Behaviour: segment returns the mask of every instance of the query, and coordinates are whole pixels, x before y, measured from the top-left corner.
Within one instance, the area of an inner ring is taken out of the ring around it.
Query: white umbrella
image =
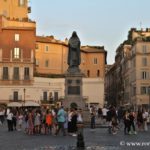
[[[23,105],[21,103],[17,102],[11,102],[6,105],[9,107],[21,107]]]
[[[33,107],[31,106],[35,107],[39,107],[41,105],[37,103],[32,101],[26,101],[24,104],[24,106],[28,106],[31,107],[29,106]]]
[[[126,103],[126,104],[123,105],[125,106],[130,106],[131,104],[130,103]]]

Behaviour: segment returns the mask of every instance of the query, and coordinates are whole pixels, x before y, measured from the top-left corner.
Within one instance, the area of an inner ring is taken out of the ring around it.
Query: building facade
[[[67,69],[67,56],[68,48],[67,43],[61,41],[55,40],[53,36],[46,37],[38,36],[36,38],[36,49],[35,53],[36,63],[36,68],[35,72],[37,76],[39,74],[54,75],[63,75]]]
[[[37,36],[36,39],[36,50],[35,54],[36,60],[36,74],[46,74],[50,76],[51,75],[64,75],[67,70],[68,66],[67,62],[68,54],[68,42],[66,41],[61,41],[54,39],[54,37],[53,36],[45,37]],[[84,73],[85,77],[96,78],[100,78],[104,79],[105,72],[105,68],[107,52],[105,51],[104,47],[96,46],[82,46],[81,49],[81,61],[80,68],[83,73]]]
[[[13,20],[23,21],[21,20],[27,21],[28,19],[28,13],[32,12],[31,11],[31,9],[28,5],[28,0],[0,0],[0,15],[4,16],[8,19]]]
[[[131,106],[134,108],[138,108],[138,106],[150,107],[150,97],[149,93],[150,85],[150,29],[142,30],[144,29],[138,30],[134,28],[130,30],[128,35],[128,39],[121,44],[118,48],[116,52],[115,62],[113,66],[113,70],[112,68],[106,73],[106,77],[107,81],[110,78],[111,74],[116,73],[115,79],[117,88],[116,93],[117,94],[113,93],[116,104],[116,105]],[[106,93],[108,93],[108,97],[111,97],[110,92],[109,94],[108,89],[106,89]],[[113,86],[109,86],[110,89],[114,88]],[[108,100],[111,102],[111,99]]]
[[[67,38],[64,42],[57,40],[52,36],[46,37],[36,36],[36,23],[32,21],[28,18],[28,13],[32,10],[28,6],[28,0],[0,0],[0,67],[0,103],[8,104],[8,103],[17,101],[18,102],[23,103],[26,101],[32,101],[36,102],[40,104],[45,103],[50,103],[55,100],[55,101],[60,100],[64,98],[64,79],[64,75],[68,67],[67,63],[68,47],[68,43]],[[85,74],[83,81],[83,98],[87,104],[103,105],[104,97],[104,76],[106,59],[107,53],[103,47],[91,46],[82,46],[81,49],[81,59],[82,61],[80,67],[81,71]],[[34,77],[37,76],[52,77],[54,78],[46,78]],[[96,88],[98,90],[93,90]]]
[[[31,83],[33,79],[33,72],[35,44],[35,23],[33,22],[23,22],[13,21],[9,20],[2,16],[0,18],[0,75],[1,73],[0,80],[0,84],[22,84]]]
[[[30,101],[37,103],[40,105],[47,105],[53,104],[64,101],[65,79],[63,78],[47,78],[35,77],[34,79],[34,83],[31,85],[19,85],[21,86],[15,85],[10,85],[8,86],[4,85],[0,85],[0,95],[2,95],[2,97],[0,97],[0,103],[7,104],[10,102],[18,102],[22,104],[22,106],[23,106],[25,102]],[[103,107],[104,97],[104,84],[103,80],[96,78],[84,78],[83,81],[83,99],[85,102],[87,106],[94,105]],[[12,99],[13,95],[13,91],[14,92],[17,91],[19,99]],[[96,90],[91,90],[93,89],[98,89]]]
[[[6,87],[4,89],[8,89],[9,93],[8,95],[7,90],[3,93],[1,94],[0,101],[3,103],[5,100],[5,94],[6,92],[8,97],[6,103],[10,101],[21,101],[22,99],[19,93],[20,86],[26,86],[26,85],[30,86],[33,84],[34,76],[34,69],[35,53],[36,31],[36,23],[31,21],[32,20],[28,20],[28,11],[27,0],[10,0],[4,1],[1,0],[0,3],[1,3],[0,8],[0,88]],[[10,85],[12,87],[10,91],[9,90]]]

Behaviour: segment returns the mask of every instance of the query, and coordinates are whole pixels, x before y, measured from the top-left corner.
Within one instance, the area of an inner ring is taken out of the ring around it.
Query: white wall
[[[88,98],[87,104],[88,103],[97,103],[101,106],[105,105],[104,104],[104,81],[103,79],[95,78],[84,78],[83,81],[83,96],[87,96]]]
[[[65,91],[65,79],[63,78],[56,78],[58,79],[50,78],[42,78],[36,77],[35,76],[33,85],[27,86],[0,86],[0,103],[8,103],[10,99],[10,96],[13,96],[13,93],[14,91],[18,91],[19,95],[21,98],[21,100],[24,100],[24,89],[26,89],[25,92],[25,99],[26,101],[29,100],[40,102],[42,95],[43,97],[43,92],[46,91],[49,93],[52,92],[53,94],[56,90],[59,94],[59,97],[64,97]],[[103,105],[104,99],[104,81],[103,79],[93,78],[84,78],[83,81],[83,96],[88,98],[86,102],[89,103],[98,103],[101,105]]]

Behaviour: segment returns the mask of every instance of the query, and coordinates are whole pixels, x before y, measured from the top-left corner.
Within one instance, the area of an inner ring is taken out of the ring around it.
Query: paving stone
[[[77,141],[77,137],[67,136],[60,135],[56,136],[48,135],[33,135],[31,136],[27,135],[22,131],[18,131],[8,132],[7,129],[7,124],[0,126],[0,150],[84,150],[82,149],[77,149],[76,146]],[[139,131],[137,135],[124,135],[123,129],[122,125],[121,128],[116,135],[109,134],[107,128],[97,128],[93,130],[89,128],[85,128],[84,130],[84,134],[85,150],[131,150],[129,149],[134,150],[134,149],[138,150],[142,149],[143,150],[149,150],[150,146],[146,146],[140,147],[135,146],[129,147],[124,145],[120,145],[120,142],[150,142],[150,130],[147,131],[149,132],[140,132]]]

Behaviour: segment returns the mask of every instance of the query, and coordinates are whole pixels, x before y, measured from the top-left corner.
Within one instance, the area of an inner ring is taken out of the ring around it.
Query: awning
[[[130,106],[132,104],[129,103],[127,103],[122,106]]]
[[[21,107],[23,105],[21,103],[17,102],[11,102],[6,105],[9,107]]]
[[[32,101],[26,101],[23,106],[32,107],[39,107],[41,105],[37,103]]]

